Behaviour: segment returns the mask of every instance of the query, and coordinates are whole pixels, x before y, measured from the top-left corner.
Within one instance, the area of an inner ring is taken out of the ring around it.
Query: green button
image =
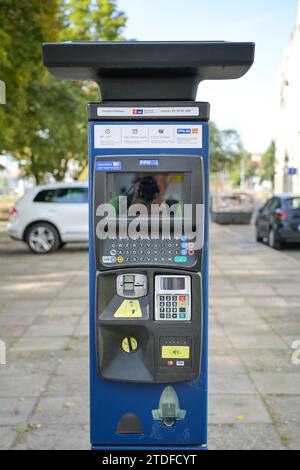
[[[185,319],[186,318],[186,314],[180,314],[179,317],[181,319]]]
[[[174,262],[179,263],[183,263],[187,262],[188,258],[185,256],[175,256],[174,258]]]

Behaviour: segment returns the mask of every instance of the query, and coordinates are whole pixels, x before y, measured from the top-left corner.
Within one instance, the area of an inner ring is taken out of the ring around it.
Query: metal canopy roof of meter
[[[242,77],[250,68],[254,61],[255,43],[246,42],[225,42],[221,41],[211,42],[104,42],[82,42],[48,43],[43,44],[43,63],[56,78],[68,80],[91,80],[97,82],[99,86],[102,100],[195,100],[199,83],[205,80],[212,80],[235,79]]]

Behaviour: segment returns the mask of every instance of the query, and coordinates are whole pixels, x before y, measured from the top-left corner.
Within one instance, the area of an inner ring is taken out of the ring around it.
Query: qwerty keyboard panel
[[[194,242],[189,240],[184,236],[180,239],[175,239],[141,240],[143,239],[133,240],[107,239],[103,241],[103,253],[101,258],[102,264],[109,266],[113,265],[134,264],[155,264],[178,265],[192,266],[195,264],[196,258],[194,246]]]

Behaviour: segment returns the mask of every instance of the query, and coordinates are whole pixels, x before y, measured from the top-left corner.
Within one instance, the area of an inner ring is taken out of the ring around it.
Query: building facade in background
[[[300,0],[298,0],[298,6],[296,28],[291,38],[291,41],[285,51],[281,72],[280,95],[280,116],[278,128],[278,133],[276,141],[276,162],[275,191],[278,193],[286,192],[284,193],[300,194]]]

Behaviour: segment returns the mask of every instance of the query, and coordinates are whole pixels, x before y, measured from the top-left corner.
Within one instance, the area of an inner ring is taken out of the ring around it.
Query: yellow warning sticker
[[[176,346],[162,346],[162,359],[177,359],[175,358],[184,359],[189,359],[190,355],[190,347],[188,346],[178,346],[174,345]]]
[[[115,318],[138,318],[142,317],[142,312],[140,306],[140,304],[138,300],[124,300],[114,315]]]

